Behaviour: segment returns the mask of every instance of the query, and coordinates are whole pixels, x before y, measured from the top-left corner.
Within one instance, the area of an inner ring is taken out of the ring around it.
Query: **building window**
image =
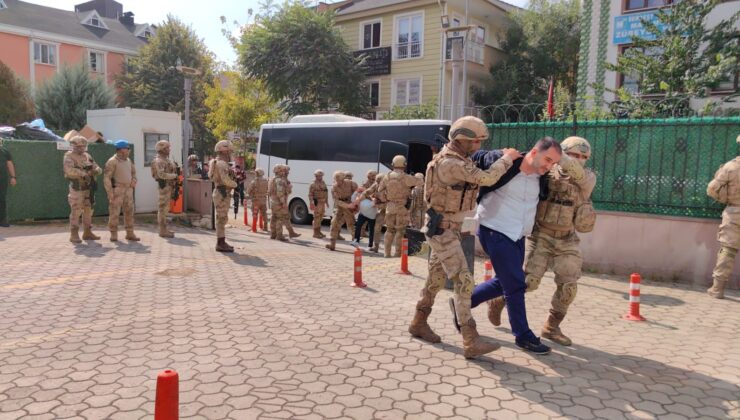
[[[379,94],[380,82],[378,81],[371,81],[370,83],[369,81],[370,105],[373,107],[378,107],[379,105]]]
[[[90,51],[89,54],[89,67],[92,72],[103,74],[105,73],[105,56],[103,53]]]
[[[367,49],[376,48],[380,47],[381,39],[381,22],[376,22],[366,23],[362,25],[362,49]]]
[[[639,93],[639,85],[641,82],[638,75],[632,75],[618,74],[618,88],[620,87],[633,94]],[[648,47],[644,50],[647,56],[654,57],[661,55],[663,53],[662,48],[655,46],[657,47]],[[630,45],[621,47],[620,55],[624,55],[626,51],[633,47]],[[650,94],[656,92],[646,92],[643,94]]]
[[[396,80],[394,83],[395,90],[394,101],[394,105],[404,106],[409,105],[417,105],[421,103],[421,79],[417,78],[413,79]]]
[[[97,12],[98,11],[92,11],[88,18],[86,19],[82,22],[84,25],[91,26],[99,28],[108,29],[107,25],[103,21]]]
[[[57,55],[56,49],[57,49],[56,45],[37,42],[34,42],[34,59],[35,63],[45,64],[52,65],[56,65],[57,61],[56,57]]]
[[[651,9],[659,8],[668,5],[672,4],[675,0],[624,0],[623,7],[623,11],[629,11]]]
[[[156,156],[156,152],[155,147],[156,143],[161,140],[165,140],[169,141],[169,134],[149,133],[145,133],[144,136],[145,160],[145,166],[151,166],[151,162],[153,161]]]
[[[423,24],[423,14],[419,14],[409,15],[396,18],[396,23],[397,33],[395,38],[396,42],[395,49],[395,59],[401,59],[416,58],[422,56]]]
[[[738,85],[740,73],[735,73],[734,77],[730,76],[726,77],[726,78],[719,82],[718,86],[714,89],[712,89],[712,93],[723,93],[738,92]]]

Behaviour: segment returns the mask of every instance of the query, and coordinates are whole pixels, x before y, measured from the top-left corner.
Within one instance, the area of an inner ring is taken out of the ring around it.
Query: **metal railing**
[[[420,41],[413,42],[409,41],[404,43],[398,43],[394,44],[394,57],[397,59],[413,58],[421,56],[421,45],[422,45]]]

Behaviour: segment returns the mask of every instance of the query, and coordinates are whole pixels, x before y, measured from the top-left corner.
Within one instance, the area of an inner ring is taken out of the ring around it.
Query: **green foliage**
[[[391,110],[383,116],[383,120],[399,120],[422,119],[433,119],[437,118],[438,106],[436,98],[431,101],[420,105],[413,105],[401,106],[397,105],[393,106]]]
[[[34,105],[26,82],[16,76],[16,74],[4,63],[0,60],[0,99],[0,124],[14,125],[32,119],[34,115]]]
[[[79,129],[86,124],[86,111],[90,110],[112,108],[116,106],[114,89],[107,85],[103,77],[92,76],[84,63],[74,66],[63,66],[58,73],[48,80],[37,90],[35,102],[37,115],[44,120],[46,127],[53,130],[67,131],[73,129]]]
[[[511,23],[500,36],[502,49],[507,56],[504,60],[492,66],[490,70],[491,77],[483,88],[475,91],[473,96],[476,103],[481,105],[504,104],[522,104],[539,103],[546,100],[549,83],[551,78],[563,85],[569,97],[575,96],[578,58],[580,39],[580,0],[531,0],[527,10],[510,13]]]
[[[369,100],[364,83],[365,78],[361,59],[354,57],[349,47],[344,41],[334,24],[334,15],[332,11],[319,12],[306,7],[301,2],[289,2],[273,13],[263,13],[260,19],[244,28],[237,46],[239,62],[246,76],[262,80],[275,101],[279,101],[283,111],[289,115],[306,114],[330,110],[337,110],[346,114],[357,115],[367,112]]]
[[[207,86],[205,104],[209,111],[206,118],[206,124],[217,138],[226,138],[229,131],[242,135],[257,129],[263,124],[278,118],[279,114],[275,103],[266,91],[263,83],[257,80],[244,77],[236,72],[229,71],[221,73],[221,79],[217,78],[212,86]]]
[[[721,1],[684,0],[668,8],[660,9],[655,16],[664,27],[663,32],[652,22],[643,20],[644,29],[656,39],[650,41],[637,37],[632,38],[633,46],[617,59],[617,64],[607,64],[607,69],[624,74],[634,75],[638,80],[639,95],[623,90],[615,92],[628,110],[648,115],[652,112],[676,111],[675,106],[688,107],[688,98],[705,98],[711,89],[716,88],[723,79],[732,78],[740,69],[738,62],[740,47],[735,26],[740,15],[740,11],[727,17],[710,29],[706,17]],[[640,96],[647,94],[658,94],[666,98],[657,105]],[[667,109],[654,109],[656,105]]]
[[[195,68],[202,73],[198,76],[193,77],[191,93],[191,123],[193,127],[193,138],[197,147],[201,152],[212,150],[215,139],[206,126],[207,109],[205,105],[206,87],[213,82],[214,59],[212,53],[208,51],[204,43],[196,34],[191,27],[184,24],[172,15],[157,27],[156,35],[150,38],[148,44],[139,49],[139,56],[130,58],[124,72],[118,76],[116,82],[125,106],[155,110],[184,112],[184,75],[175,69],[179,59],[183,66]]]

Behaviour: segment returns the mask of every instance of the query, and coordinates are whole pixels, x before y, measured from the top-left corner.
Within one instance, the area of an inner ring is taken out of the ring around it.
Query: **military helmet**
[[[273,168],[273,172],[275,175],[279,175],[282,170],[282,164],[275,164]]]
[[[87,141],[85,137],[81,136],[73,136],[69,141],[69,143],[73,146],[85,146],[87,145]]]
[[[324,172],[320,169],[318,169],[314,171],[314,176],[323,176],[324,174]]]
[[[346,178],[351,180],[352,178],[353,180],[353,173],[350,171],[344,171],[345,177]]]
[[[563,153],[573,152],[580,153],[590,159],[591,153],[591,147],[588,141],[584,138],[576,136],[572,136],[567,138],[561,142],[561,146]]]
[[[488,138],[489,134],[488,129],[483,121],[477,117],[469,116],[458,118],[452,125],[448,137],[450,141],[459,140],[463,141],[484,140]]]
[[[214,149],[216,153],[223,152],[231,152],[232,150],[232,145],[230,141],[226,140],[221,140],[216,144]]]
[[[366,176],[368,179],[377,176],[378,172],[374,170],[368,170],[366,174]]]
[[[346,178],[346,175],[344,171],[338,170],[333,173],[333,179],[338,182]]]
[[[256,176],[260,177],[264,175],[264,170],[260,168],[257,168],[255,171]]]
[[[402,168],[406,166],[406,157],[402,155],[396,155],[392,160],[392,166],[395,168]]]
[[[376,183],[380,183],[383,179],[385,176],[385,174],[384,173],[380,173],[376,175],[375,181]]]
[[[166,140],[161,140],[157,142],[155,146],[155,151],[157,152],[161,152],[165,147],[170,145],[170,143]]]
[[[424,174],[416,172],[414,176],[419,179],[424,179]]]
[[[197,161],[199,160],[197,155],[193,154],[192,154],[187,157],[188,161]]]
[[[116,150],[125,149],[129,149],[130,147],[130,145],[128,141],[124,140],[120,139],[122,140],[117,140],[113,143],[116,149]]]

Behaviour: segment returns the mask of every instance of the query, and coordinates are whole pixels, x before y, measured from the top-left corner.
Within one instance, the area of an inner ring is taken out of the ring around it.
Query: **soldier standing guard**
[[[325,214],[328,197],[328,190],[326,184],[323,180],[324,172],[319,169],[314,172],[315,179],[309,188],[308,197],[310,209],[313,213],[313,237],[320,239],[325,237],[325,235],[321,233],[321,224]]]
[[[104,173],[104,185],[109,201],[109,218],[108,227],[110,231],[110,241],[114,242],[118,240],[117,235],[118,231],[119,215],[123,211],[126,234],[125,240],[136,241],[141,239],[134,234],[134,191],[137,181],[134,163],[129,159],[130,147],[129,142],[125,140],[118,140],[114,142],[116,153],[106,163]]]
[[[71,208],[70,219],[70,243],[82,243],[79,234],[79,220],[81,216],[84,227],[83,240],[96,240],[101,238],[92,233],[91,229],[94,201],[94,195],[96,186],[95,177],[101,174],[102,170],[93,159],[91,155],[86,152],[87,140],[81,136],[76,136],[69,140],[73,150],[65,152],[63,163],[64,177],[70,181],[69,186],[68,202]]]
[[[176,163],[169,158],[170,150],[170,143],[165,140],[161,140],[154,146],[157,154],[151,164],[151,172],[154,179],[158,182],[159,192],[157,219],[159,228],[159,236],[165,238],[173,238],[175,233],[167,229],[167,214],[169,209],[170,201],[176,188],[178,188],[178,168]]]
[[[440,338],[427,323],[436,295],[444,285],[448,277],[453,281],[455,305],[463,337],[464,357],[471,358],[496,350],[500,345],[482,340],[479,335],[471,311],[471,295],[474,285],[461,244],[461,229],[465,214],[475,208],[477,194],[481,185],[490,186],[497,182],[513,164],[512,154],[519,154],[512,149],[485,171],[476,167],[470,157],[488,136],[488,129],[480,119],[468,116],[454,121],[449,133],[449,141],[428,165],[425,180],[425,200],[429,208],[426,219],[427,223],[423,230],[431,249],[429,261],[429,273],[416,306],[415,315],[409,327],[409,334],[432,343],[441,342]]]
[[[288,178],[289,177],[290,167],[284,164],[283,177],[285,183],[284,196],[284,201],[286,204],[286,210],[289,214],[282,220],[287,229],[289,233],[289,238],[296,238],[302,236],[295,231],[291,222],[289,206],[289,199],[292,192],[292,185]]]
[[[333,175],[334,183],[331,190],[334,207],[334,214],[332,218],[330,232],[330,244],[325,245],[327,249],[334,251],[342,224],[346,223],[350,231],[354,225],[355,221],[353,213],[356,207],[352,202],[352,196],[353,190],[352,185],[352,181],[346,178],[346,173],[342,171],[335,171]]]
[[[230,155],[232,148],[231,142],[227,140],[221,140],[215,146],[215,151],[217,158],[211,160],[209,167],[208,178],[215,184],[215,188],[212,194],[216,215],[216,222],[217,240],[216,251],[221,252],[233,252],[234,248],[225,242],[225,226],[228,220],[228,213],[231,202],[231,195],[233,190],[237,185],[233,171],[229,168]]]
[[[399,257],[401,253],[401,242],[409,222],[409,213],[411,189],[422,184],[423,180],[415,177],[404,172],[406,165],[406,158],[401,155],[396,155],[392,161],[393,171],[387,174],[380,185],[379,192],[386,194],[387,202],[385,216],[386,232],[384,240],[384,254],[386,258],[390,257],[393,243],[396,242],[396,251],[393,257]]]
[[[726,163],[720,167],[707,187],[707,194],[718,202],[726,205],[722,215],[722,219],[717,236],[720,246],[715,267],[713,273],[713,285],[706,291],[710,296],[719,299],[724,298],[724,291],[733,269],[736,255],[740,246],[740,155],[733,160]],[[740,135],[735,139],[740,145]]]
[[[536,291],[548,267],[554,271],[556,288],[551,300],[551,307],[548,318],[542,330],[542,336],[567,347],[572,344],[572,340],[561,332],[560,325],[577,294],[577,281],[580,276],[583,262],[579,245],[580,241],[577,232],[586,233],[593,230],[596,217],[590,198],[596,183],[596,175],[590,170],[584,169],[586,162],[591,157],[591,147],[586,139],[574,136],[566,138],[561,144],[562,152],[574,159],[563,159],[550,170],[547,181],[547,197],[539,202],[535,218],[535,225],[531,236],[527,238],[527,258],[525,262],[525,280],[527,285],[526,292]],[[498,297],[489,301],[489,320],[496,326],[500,325],[501,312],[505,306],[504,297]]]
[[[424,200],[424,187],[423,183],[424,179],[424,175],[420,173],[416,173],[415,176],[421,180],[422,184],[413,188],[411,195],[411,208],[410,212],[411,220],[411,226],[416,229],[420,229],[423,225],[424,215],[426,210],[426,206]]]
[[[283,229],[289,217],[288,204],[287,200],[289,192],[288,191],[289,187],[287,179],[287,166],[282,164],[276,164],[273,168],[274,177],[270,182],[269,193],[272,213],[270,223],[271,239],[276,239],[282,241],[287,241],[283,234]]]
[[[252,222],[256,230],[260,217],[267,223],[268,219],[267,212],[268,186],[268,182],[264,177],[264,170],[258,167],[255,171],[256,179],[251,183],[247,189],[247,195],[252,201],[252,210],[253,218]],[[263,231],[268,231],[267,226],[263,226]]]

